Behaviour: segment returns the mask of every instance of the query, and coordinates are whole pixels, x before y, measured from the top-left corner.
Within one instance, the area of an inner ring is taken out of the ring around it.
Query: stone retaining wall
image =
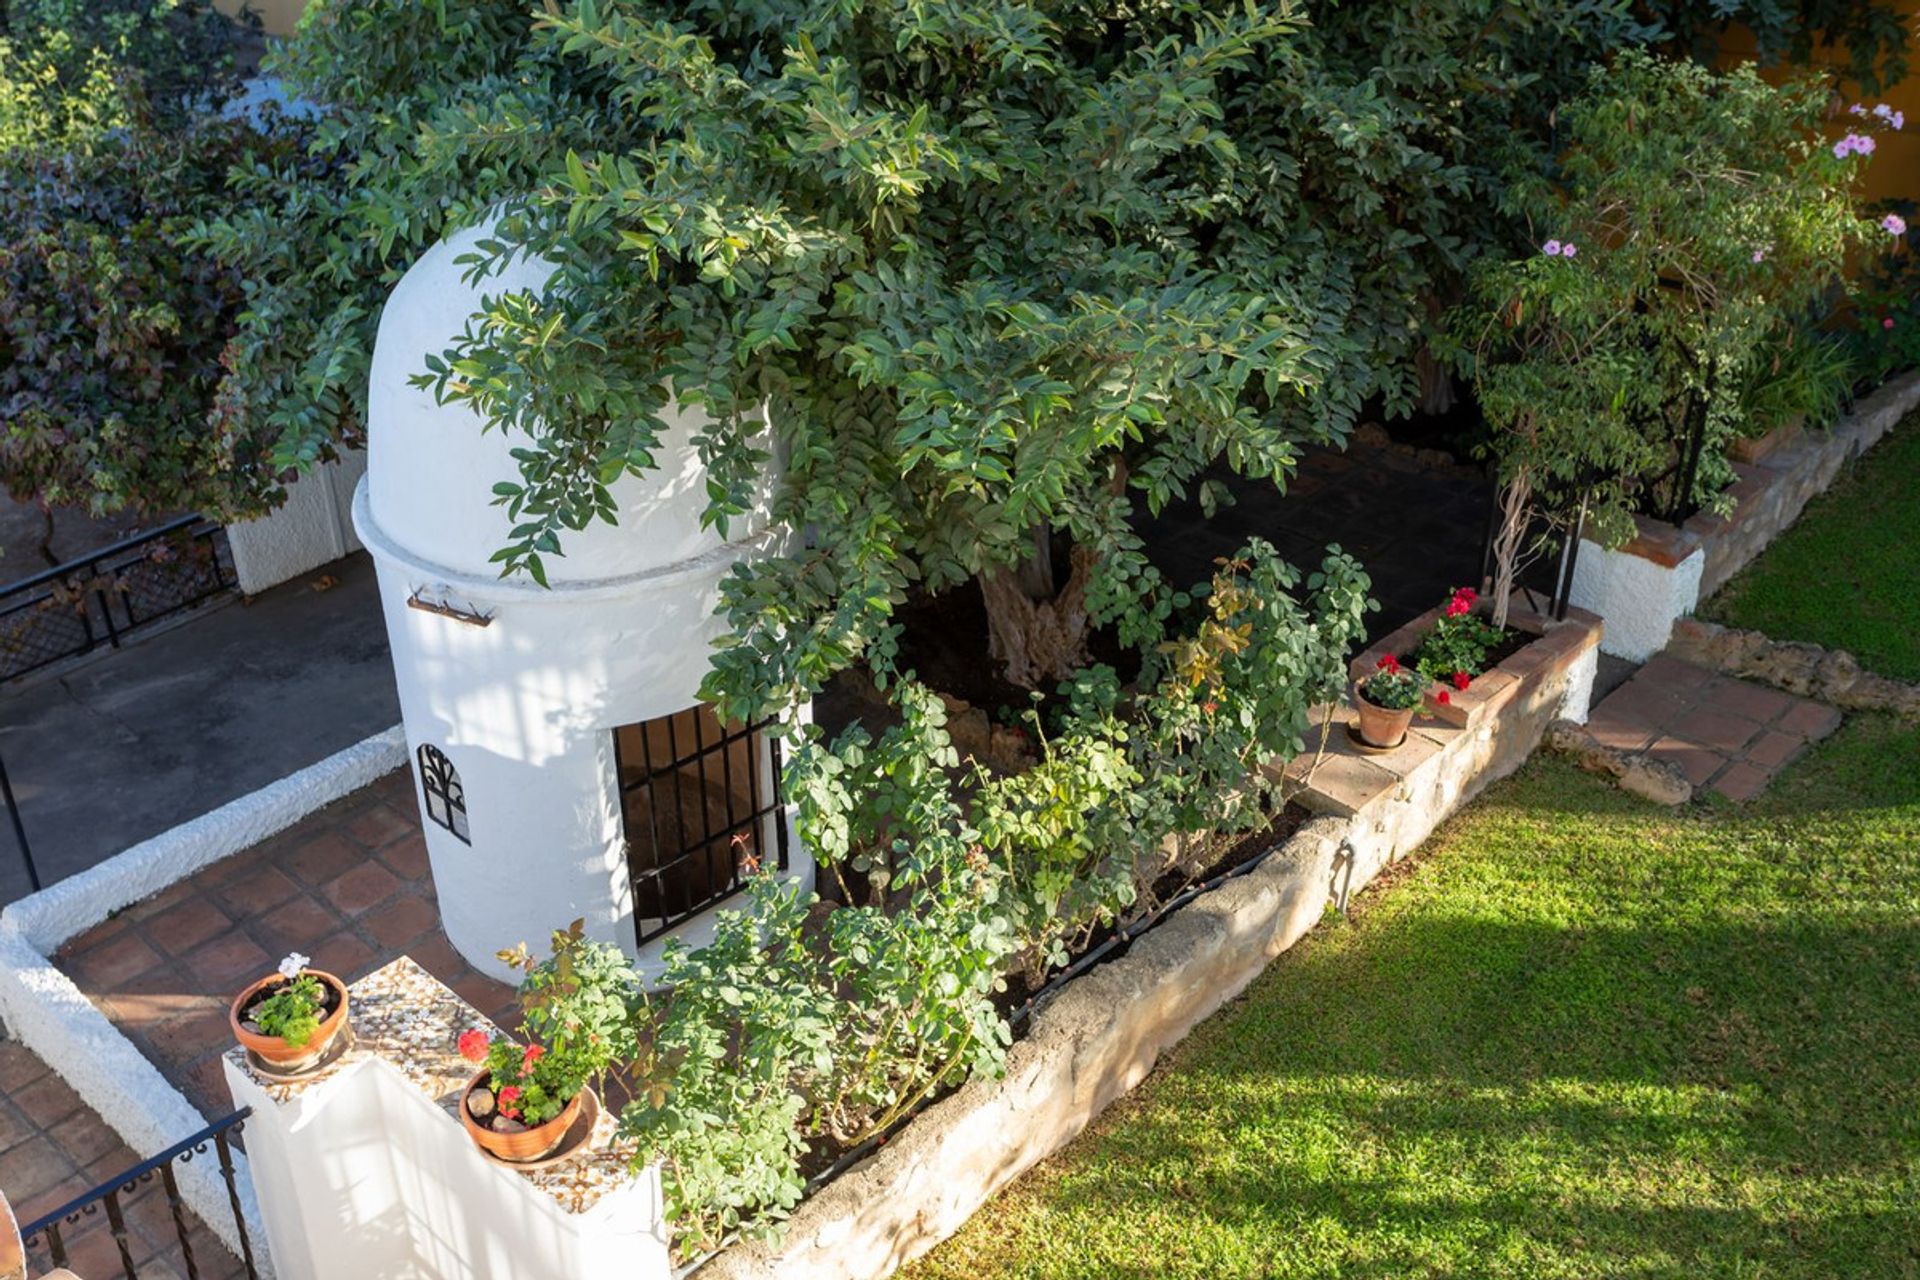
[[[1079,1134],[1104,1108],[1143,1080],[1163,1052],[1232,998],[1320,920],[1329,902],[1342,904],[1389,863],[1409,854],[1437,825],[1492,781],[1518,768],[1555,718],[1584,719],[1601,627],[1591,615],[1577,615],[1545,636],[1478,681],[1456,724],[1423,720],[1395,752],[1363,756],[1345,741],[1346,708],[1330,708],[1330,749],[1288,766],[1304,803],[1321,811],[1254,870],[1195,899],[1113,961],[1068,984],[1035,1013],[1029,1035],[1013,1047],[1002,1079],[975,1079],[916,1119],[896,1138],[798,1207],[781,1246],[737,1245],[697,1270],[698,1280],[876,1280],[950,1236],[998,1190]],[[1426,618],[1382,643],[1402,645]]]

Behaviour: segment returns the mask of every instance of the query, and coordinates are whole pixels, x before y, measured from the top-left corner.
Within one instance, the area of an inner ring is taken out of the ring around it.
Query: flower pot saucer
[[[545,1170],[573,1160],[585,1152],[601,1114],[601,1106],[595,1090],[588,1088],[583,1091],[579,1113],[559,1142],[548,1154],[531,1160],[513,1161],[498,1156],[475,1143],[475,1149],[489,1162],[501,1168],[524,1173]]]
[[[335,1064],[353,1046],[355,1039],[351,1024],[342,1027],[325,1049],[312,1061],[294,1070],[268,1063],[251,1050],[244,1050],[245,1060],[250,1070],[263,1081],[279,1084],[292,1084],[303,1083],[316,1077]]]
[[[1405,745],[1408,735],[1404,732],[1399,740],[1390,746],[1381,747],[1367,742],[1360,736],[1357,724],[1349,723],[1344,726],[1351,748],[1364,755],[1380,755],[1390,753]]]

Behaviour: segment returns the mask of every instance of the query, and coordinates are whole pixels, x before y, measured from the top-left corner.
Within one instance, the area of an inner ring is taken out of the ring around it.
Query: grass
[[[1349,921],[1327,922],[1176,1050],[1153,1077],[1059,1156],[1019,1181],[907,1275],[911,1280],[1370,1277],[1744,1277],[1920,1277],[1920,777],[1920,729],[1857,718],[1750,805],[1658,810],[1542,756],[1437,834],[1388,893],[1369,891]]]
[[[1710,618],[1731,625],[1764,631],[1775,639],[1804,641],[1852,652],[1868,669],[1896,679],[1920,681],[1920,500],[1920,414],[1913,414],[1810,504],[1800,520],[1702,610]]]

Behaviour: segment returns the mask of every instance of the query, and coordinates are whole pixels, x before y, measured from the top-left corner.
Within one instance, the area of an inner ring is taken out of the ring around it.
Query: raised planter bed
[[[1677,526],[1641,516],[1634,539],[1612,550],[1584,538],[1577,556],[1571,600],[1606,619],[1605,652],[1641,662],[1665,646],[1674,621],[1691,613],[1751,561],[1796,520],[1808,501],[1829,486],[1842,466],[1871,447],[1920,402],[1920,371],[1898,377],[1867,397],[1828,431],[1783,432],[1746,451],[1751,461],[1734,462],[1733,511],[1725,517],[1702,513]]]
[[[1197,896],[1124,951],[1041,1001],[1000,1079],[975,1079],[921,1114],[877,1151],[822,1188],[795,1210],[780,1245],[736,1244],[696,1270],[702,1280],[878,1280],[950,1235],[995,1192],[1077,1135],[1103,1109],[1142,1080],[1165,1050],[1229,1000],[1321,919],[1329,902],[1342,904],[1385,866],[1411,852],[1436,826],[1489,783],[1521,765],[1554,718],[1584,719],[1600,632],[1599,620],[1578,610],[1559,624],[1516,609],[1515,625],[1541,635],[1481,678],[1477,695],[1460,703],[1462,724],[1420,720],[1395,752],[1364,756],[1343,744],[1346,707],[1324,709],[1328,749],[1288,765],[1298,801],[1319,812],[1251,870]],[[1370,665],[1385,648],[1403,649],[1432,619],[1413,621],[1355,662]]]

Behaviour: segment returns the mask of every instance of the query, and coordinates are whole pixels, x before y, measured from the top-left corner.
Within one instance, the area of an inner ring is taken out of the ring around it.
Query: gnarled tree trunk
[[[989,651],[1009,682],[1030,689],[1067,678],[1089,662],[1088,638],[1089,622],[1084,600],[1093,561],[1090,553],[1076,546],[1071,554],[1069,576],[1064,588],[1056,591],[1048,530],[1036,529],[1034,553],[1019,567],[997,569],[981,574],[979,580],[988,615]]]

